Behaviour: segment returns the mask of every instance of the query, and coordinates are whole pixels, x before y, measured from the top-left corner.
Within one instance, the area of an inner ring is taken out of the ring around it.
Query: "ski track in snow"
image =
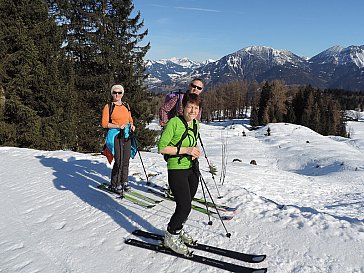
[[[353,139],[347,140],[335,137],[323,137],[304,127],[290,124],[270,124],[272,136],[264,136],[266,128],[255,131],[248,131],[243,124],[229,124],[201,125],[201,134],[209,160],[221,171],[221,160],[222,143],[227,142],[227,159],[226,176],[223,187],[219,182],[220,171],[215,177],[222,199],[217,199],[216,185],[207,171],[206,159],[201,158],[200,163],[202,174],[216,202],[238,207],[233,219],[224,222],[232,237],[228,239],[218,219],[212,218],[213,226],[207,225],[207,216],[195,211],[191,212],[186,228],[202,242],[230,249],[267,255],[267,259],[261,264],[254,264],[250,267],[268,267],[268,272],[294,273],[321,272],[364,272],[364,178],[363,134],[364,123],[350,123],[356,133]],[[1,209],[0,232],[0,272],[217,272],[221,270],[174,257],[145,250],[124,244],[124,238],[134,237],[129,234],[136,228],[162,233],[174,209],[172,201],[164,201],[151,209],[144,209],[125,200],[120,200],[98,189],[97,185],[109,181],[110,169],[104,157],[63,151],[42,151],[5,147],[0,147],[0,203]],[[164,161],[159,154],[142,152],[142,157],[151,182],[164,186],[167,180],[167,173]],[[131,160],[129,178],[131,186],[137,190],[144,190],[145,178],[140,159]],[[209,254],[212,258],[248,265],[232,259]],[[258,165],[248,164],[253,158]],[[203,192],[199,189],[197,196],[201,197]],[[237,158],[242,162],[231,162]],[[242,136],[243,129],[247,136]]]

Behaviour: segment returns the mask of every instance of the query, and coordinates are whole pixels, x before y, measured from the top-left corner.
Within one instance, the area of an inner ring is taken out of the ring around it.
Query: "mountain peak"
[[[295,63],[305,61],[298,56],[287,50],[281,50],[275,49],[271,47],[265,46],[257,46],[256,45],[252,46],[246,47],[232,54],[237,54],[242,56],[246,55],[250,56],[254,56],[261,59],[267,61],[265,62],[269,62],[281,65],[287,62],[291,63]]]
[[[352,90],[363,90],[364,74],[361,72],[364,67],[364,45],[344,47],[337,45],[329,48],[317,55],[309,59],[299,56],[287,50],[280,50],[267,46],[252,45],[241,49],[212,62],[200,63],[192,61],[187,58],[179,58],[175,57],[154,62],[150,62],[147,68],[149,74],[148,83],[149,88],[166,91],[175,90],[179,88],[183,88],[188,80],[194,77],[200,77],[206,80],[206,85],[215,84],[237,80],[255,80],[259,82],[279,79],[284,81],[287,84],[312,85],[319,88],[338,88]]]
[[[341,46],[333,46],[317,55],[313,57],[308,61],[315,62],[321,64],[325,64],[330,63],[336,65],[345,65],[353,63],[359,68],[364,68],[364,45],[360,46],[350,46],[345,48]]]

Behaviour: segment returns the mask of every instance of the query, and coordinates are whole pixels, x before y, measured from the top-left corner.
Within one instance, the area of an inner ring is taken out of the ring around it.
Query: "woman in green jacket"
[[[198,187],[199,180],[198,159],[200,155],[200,150],[197,146],[198,132],[199,124],[196,118],[199,112],[201,105],[201,99],[197,94],[189,93],[184,96],[182,101],[183,111],[183,116],[175,117],[169,120],[160,139],[158,147],[160,153],[164,155],[167,160],[168,176],[168,182],[176,203],[175,211],[168,224],[165,236],[164,245],[170,248],[174,251],[181,254],[188,255],[189,251],[185,243],[193,243],[192,237],[183,229],[183,225],[187,219],[191,209],[191,203]]]

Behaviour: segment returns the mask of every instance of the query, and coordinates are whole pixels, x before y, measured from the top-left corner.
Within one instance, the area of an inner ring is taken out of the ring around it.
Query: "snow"
[[[217,192],[205,159],[200,159],[201,171],[216,202],[238,207],[238,211],[232,220],[224,222],[228,231],[232,234],[230,239],[225,236],[225,230],[216,218],[210,226],[206,215],[192,211],[185,228],[201,242],[224,248],[267,255],[267,259],[263,263],[249,265],[254,268],[267,267],[269,272],[289,273],[341,272],[364,272],[364,120],[348,123],[354,132],[351,139],[329,136],[322,136],[303,126],[280,123],[268,125],[272,135],[266,136],[267,126],[255,131],[247,131],[246,121],[239,120],[223,123],[201,124],[201,132],[208,159],[221,171],[222,153],[222,143],[227,144],[226,177],[223,185],[219,182],[220,172],[215,178],[222,199],[217,199]],[[157,232],[163,232],[174,209],[174,203],[166,200],[151,209],[144,209],[125,200],[120,200],[97,189],[97,185],[109,181],[110,167],[103,156],[63,151],[41,151],[22,148],[0,147],[0,204],[1,208],[0,229],[0,272],[148,272],[221,272],[221,270],[174,257],[130,246],[124,243],[124,238],[134,238],[130,233],[136,228]],[[167,180],[166,165],[160,154],[148,152],[140,152],[151,182],[164,186]],[[138,157],[131,160],[129,179],[133,190],[143,191],[146,187],[141,162]],[[237,264],[248,265],[238,261],[206,253],[212,257]],[[248,164],[252,160],[256,160],[257,165]],[[149,127],[159,129],[156,124]]]
[[[345,65],[353,63],[359,68],[364,68],[364,46],[354,46],[354,45],[345,48],[341,46],[334,46],[324,51],[313,57],[308,61],[313,62],[317,62],[323,64],[328,63],[332,63],[336,65]]]

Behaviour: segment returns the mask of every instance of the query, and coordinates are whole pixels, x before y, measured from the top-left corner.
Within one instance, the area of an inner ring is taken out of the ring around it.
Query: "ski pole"
[[[223,162],[224,168],[223,173],[223,177],[221,185],[223,185],[225,180],[226,174],[227,157],[227,137],[225,141],[224,152],[224,158],[223,156],[224,164]]]
[[[205,201],[205,205],[208,217],[208,225],[212,225],[211,217],[210,216],[210,212],[207,203],[206,196],[203,183],[201,179],[200,178],[198,165],[199,164],[197,159],[194,160],[197,160],[193,162],[193,171],[195,174],[197,178],[201,183],[201,187],[203,192],[203,196]]]
[[[207,192],[213,204],[215,209],[222,224],[224,229],[225,229],[226,235],[229,239],[231,237],[231,233],[229,233],[223,221],[219,211],[218,210],[215,202],[214,201],[208,188],[205,181],[202,176],[201,172],[198,170],[200,177],[200,178],[202,182],[205,186]]]
[[[142,158],[140,152],[138,148],[137,150],[142,164],[142,166],[146,177],[147,183],[145,184],[150,185],[150,183],[148,179],[148,176],[146,172]]]
[[[122,165],[122,157],[123,159],[122,152],[122,142],[121,137],[122,131],[120,128],[120,132],[117,137],[118,138],[119,152],[119,158],[118,163],[119,163],[117,167],[118,167],[117,172],[117,181],[120,181],[120,169]],[[119,194],[120,199],[123,199],[124,197],[124,185],[122,185],[122,189],[120,193]],[[115,163],[113,164],[116,164],[116,160]]]
[[[199,176],[199,178],[198,176],[200,183],[201,181],[201,186],[203,194],[204,199],[205,201],[205,205],[208,217],[208,225],[212,225],[211,216],[210,218],[210,213],[207,203],[205,191],[203,182],[202,182],[201,178],[198,173],[196,173],[198,174],[194,173]]]
[[[207,156],[206,153],[203,143],[201,139],[200,135],[200,133],[198,137],[200,141],[200,145],[201,144],[204,154],[204,155],[210,170],[212,170],[212,168]],[[222,197],[219,192],[214,176],[212,172],[211,171],[212,178],[214,182],[218,195],[218,199],[222,198]]]
[[[148,176],[146,172],[146,170],[141,156],[138,146],[139,148],[139,143],[135,136],[134,132],[132,131],[131,130],[132,136],[135,140],[137,148],[137,150],[142,166],[146,177],[147,183],[145,183],[149,186],[151,183],[149,181]]]

